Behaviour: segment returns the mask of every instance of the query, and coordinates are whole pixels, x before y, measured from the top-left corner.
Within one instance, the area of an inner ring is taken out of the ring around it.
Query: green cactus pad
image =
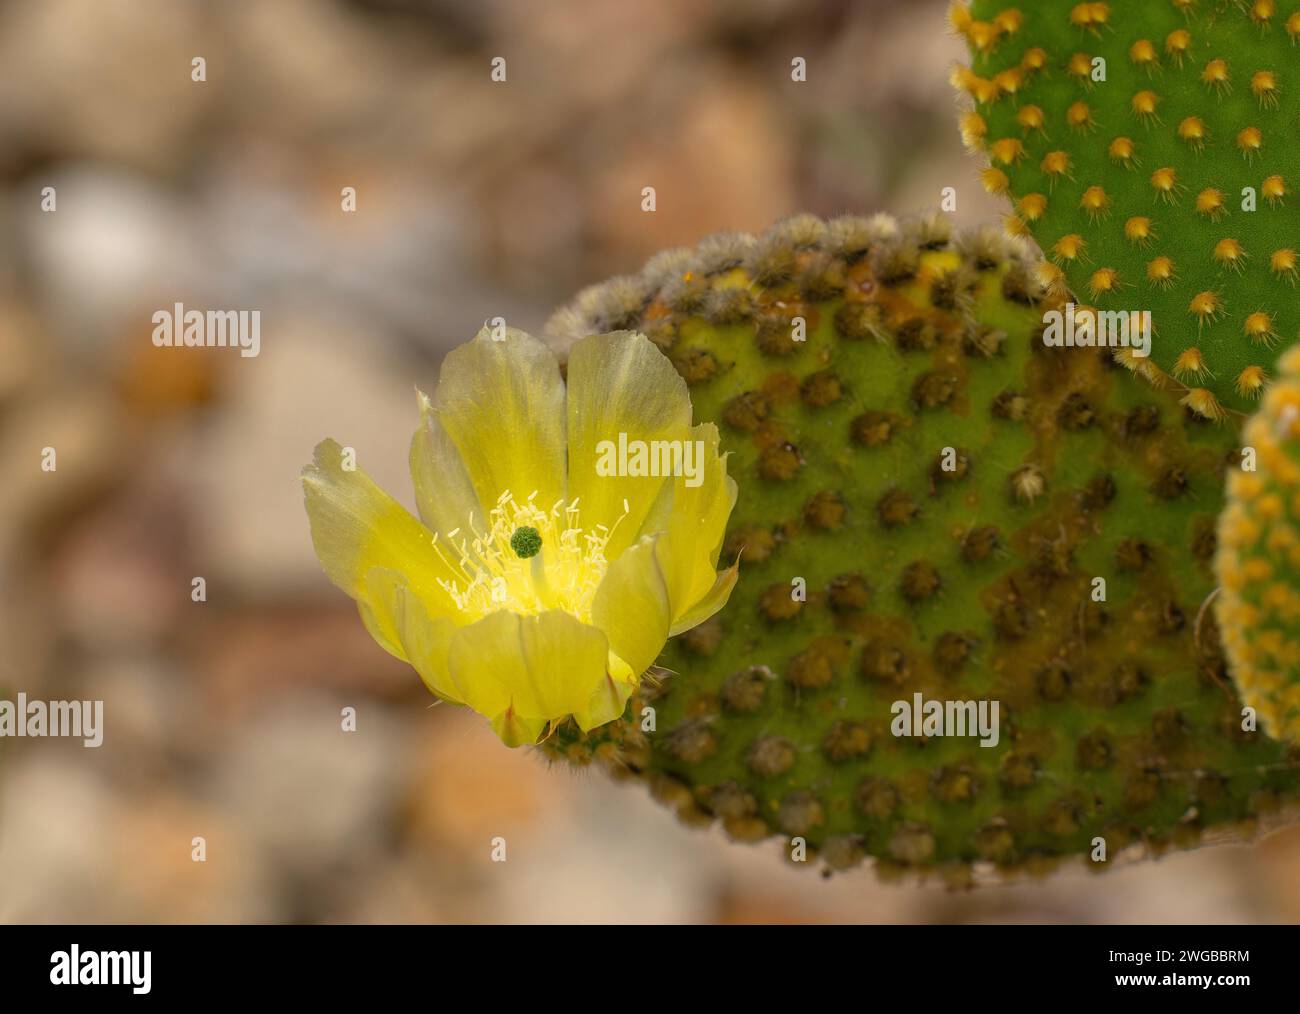
[[[1237,460],[1233,434],[1182,409],[1173,396],[1138,383],[1097,350],[1047,348],[1041,338],[1047,301],[1034,284],[1035,265],[1022,244],[988,230],[953,239],[942,215],[900,226],[888,218],[821,220],[801,215],[758,237],[726,235],[654,258],[641,275],[589,289],[552,319],[556,341],[619,328],[640,329],[660,345],[690,383],[696,419],[718,421],[740,491],[723,553],[742,557],[738,587],[719,616],[672,642],[622,720],[583,735],[569,723],[543,745],[551,755],[641,778],[687,822],[719,822],[734,840],[800,839],[832,870],[875,856],[878,871],[922,870],[965,884],[983,869],[1039,869],[1064,856],[1090,856],[1103,837],[1109,866],[1122,854],[1192,844],[1208,832],[1249,830],[1297,796],[1300,757],[1259,733],[1244,732],[1207,601],[1225,468]],[[922,701],[999,701],[1001,738],[989,748],[972,738],[895,736],[893,704]],[[1105,602],[1093,600],[1094,578],[1105,578]]]
[[[1276,357],[1300,336],[1300,195],[1300,0],[1147,0],[1113,4],[1039,0],[1013,7],[1004,0],[977,0],[952,7],[951,22],[968,41],[972,66],[956,70],[953,81],[975,103],[961,123],[967,143],[987,153],[984,185],[1014,202],[1009,228],[1031,233],[1049,259],[1045,274],[1068,286],[1079,300],[1102,310],[1150,310],[1153,324],[1152,358],[1127,362],[1153,381],[1178,388],[1186,404],[1212,418],[1251,412],[1275,372]]]
[[[1247,455],[1242,469],[1234,469],[1228,484],[1228,505],[1220,520],[1220,545],[1216,562],[1222,589],[1216,601],[1232,676],[1245,703],[1255,710],[1264,731],[1277,738],[1300,744],[1300,351],[1292,350],[1279,362],[1280,378],[1267,394],[1260,412],[1249,421],[1242,437],[1254,456]]]

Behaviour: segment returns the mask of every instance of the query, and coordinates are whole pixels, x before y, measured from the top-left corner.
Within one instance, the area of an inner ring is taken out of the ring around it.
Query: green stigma
[[[536,528],[529,526],[522,526],[515,530],[511,537],[510,542],[511,547],[517,556],[522,559],[527,559],[535,556],[541,551],[542,539]]]

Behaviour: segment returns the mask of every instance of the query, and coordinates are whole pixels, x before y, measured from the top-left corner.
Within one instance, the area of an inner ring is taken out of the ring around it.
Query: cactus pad
[[[1254,452],[1253,468],[1234,469],[1228,484],[1229,503],[1221,518],[1217,566],[1222,588],[1216,603],[1232,674],[1245,703],[1256,710],[1265,733],[1300,744],[1300,581],[1300,353],[1293,349],[1280,362],[1280,378],[1267,394],[1260,412],[1249,421],[1244,432],[1245,445]]]
[[[878,870],[939,872],[960,885],[985,869],[1038,869],[1066,856],[1096,855],[1102,838],[1108,866],[1122,853],[1192,844],[1211,831],[1248,829],[1297,794],[1297,756],[1259,732],[1244,732],[1207,600],[1224,472],[1237,459],[1234,437],[1141,383],[1097,350],[1047,348],[1041,339],[1044,309],[1057,304],[1039,291],[1025,245],[988,230],[953,238],[942,215],[901,225],[886,217],[822,220],[799,215],[759,237],[722,235],[654,258],[642,273],[587,290],[551,321],[556,340],[621,328],[641,330],[658,343],[689,382],[697,420],[717,420],[740,491],[723,554],[742,557],[739,585],[719,616],[668,644],[659,679],[647,681],[622,720],[584,734],[564,725],[542,747],[551,755],[641,778],[687,822],[718,823],[737,841],[780,835],[838,870],[875,856]],[[1001,729],[996,746],[972,737],[894,735],[894,704],[922,701],[998,701]]]
[[[1253,411],[1283,349],[1300,336],[1300,253],[1300,28],[1300,1],[1286,0],[1147,0],[1119,3],[1037,0],[1014,7],[1003,0],[953,4],[950,20],[967,41],[972,65],[955,70],[954,82],[974,103],[961,122],[965,141],[988,155],[984,184],[1014,201],[1009,229],[1033,234],[1048,258],[1044,273],[1099,310],[1151,310],[1154,331],[1150,360],[1126,360],[1149,379],[1178,388],[1186,404],[1210,418]]]

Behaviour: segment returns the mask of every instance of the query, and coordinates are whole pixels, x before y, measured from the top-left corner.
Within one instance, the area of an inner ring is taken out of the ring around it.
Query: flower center
[[[522,559],[528,559],[540,553],[542,542],[540,534],[535,527],[523,526],[515,530],[511,537],[510,542],[511,547],[517,556]]]
[[[560,608],[585,622],[590,620],[592,600],[609,564],[604,551],[615,529],[630,510],[625,500],[624,513],[611,527],[600,523],[584,529],[578,499],[566,504],[562,499],[546,510],[535,505],[536,491],[521,503],[507,490],[488,515],[486,530],[479,531],[472,516],[468,519],[467,532],[459,528],[432,539],[436,553],[456,576],[437,580],[470,623],[492,612],[504,609],[527,615]]]

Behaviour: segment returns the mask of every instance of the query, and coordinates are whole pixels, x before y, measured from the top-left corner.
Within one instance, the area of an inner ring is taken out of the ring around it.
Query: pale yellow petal
[[[452,568],[434,551],[432,533],[395,500],[376,485],[361,469],[344,470],[343,448],[331,439],[316,446],[313,464],[303,469],[302,480],[314,548],[330,580],[355,599],[362,600],[366,593],[364,582],[367,574],[376,567],[399,571],[433,617],[457,613],[455,603],[437,582],[453,576]]]
[[[611,654],[609,673],[593,694],[585,708],[574,712],[573,717],[582,730],[586,731],[614,720],[622,715],[626,707],[626,703],[639,682],[639,676],[624,662]]]
[[[565,427],[565,389],[554,354],[541,342],[520,331],[508,328],[502,341],[495,341],[486,327],[473,340],[447,353],[432,401],[440,425],[455,446],[481,506],[490,509],[507,489],[521,502],[536,490],[538,504],[548,507],[565,497],[566,454]]]
[[[444,535],[457,529],[466,529],[472,515],[481,523],[495,502],[484,504],[480,503],[460,453],[444,427],[430,399],[418,391],[420,424],[412,439],[409,458],[417,505],[422,520],[427,527]]]
[[[547,723],[586,709],[607,675],[608,643],[603,632],[564,612],[555,610],[525,617],[501,610],[457,631],[450,644],[449,675],[462,700],[479,713],[492,720],[494,729],[511,745],[535,740]]]
[[[448,671],[448,653],[457,626],[446,617],[431,618],[420,599],[411,589],[404,575],[394,570],[376,567],[364,578],[365,596],[357,602],[363,621],[377,642],[392,654],[414,666],[431,693],[455,703],[462,703]]]
[[[550,723],[545,719],[524,719],[511,708],[491,718],[491,728],[507,747],[514,748],[537,743]]]
[[[670,513],[664,521],[665,529],[657,548],[658,559],[668,591],[674,627],[702,599],[713,591],[717,580],[716,567],[727,523],[736,500],[737,487],[726,471],[726,457],[719,454],[719,436],[715,424],[707,423],[694,428],[691,437],[704,453],[696,455],[703,463],[695,478],[679,477],[674,479]]]
[[[568,362],[568,433],[569,499],[579,499],[584,525],[613,525],[622,515],[625,500],[631,512],[620,524],[606,550],[611,559],[636,540],[665,485],[664,477],[599,474],[598,465],[611,459],[601,450],[618,444],[621,433],[630,441],[681,440],[689,435],[691,407],[686,385],[663,353],[644,336],[626,331],[580,339],[572,348]]]
[[[626,550],[611,563],[596,592],[592,607],[592,621],[608,637],[610,650],[627,664],[638,677],[654,662],[666,643],[672,619],[668,592],[656,558],[656,537],[648,535]]]
[[[676,618],[670,631],[670,636],[675,636],[689,630],[708,619],[725,606],[738,579],[739,561],[716,575],[716,580],[709,590],[684,613]]]

